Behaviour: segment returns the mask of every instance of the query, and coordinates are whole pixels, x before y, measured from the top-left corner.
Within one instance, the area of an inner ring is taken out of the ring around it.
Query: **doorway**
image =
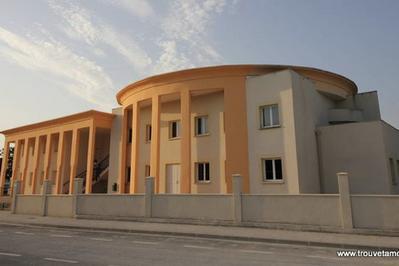
[[[176,194],[180,193],[180,164],[167,164],[166,167],[166,193],[172,194]]]

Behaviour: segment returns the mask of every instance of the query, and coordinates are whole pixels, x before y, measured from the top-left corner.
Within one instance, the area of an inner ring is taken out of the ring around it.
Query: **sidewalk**
[[[220,239],[230,239],[234,240],[263,242],[298,245],[321,246],[328,247],[366,249],[399,249],[399,237],[365,235],[336,233],[309,232],[242,227],[201,225],[196,225],[148,222],[93,220],[36,216],[22,215],[16,215],[6,211],[0,211],[0,227],[4,225],[50,227],[72,229],[108,231],[169,235],[202,237]]]

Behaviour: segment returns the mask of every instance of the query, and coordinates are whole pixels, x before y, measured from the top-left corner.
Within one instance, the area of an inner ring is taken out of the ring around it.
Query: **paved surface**
[[[91,220],[64,218],[34,216],[24,215],[14,215],[9,212],[4,211],[0,211],[0,225],[13,224],[20,224],[34,226],[48,226],[62,228],[68,228],[93,229],[105,231],[112,231],[170,235],[189,236],[199,236],[218,239],[225,239],[246,240],[272,243],[299,244],[315,246],[341,247],[348,248],[379,248],[384,249],[388,248],[395,249],[399,249],[399,237],[380,236],[333,233],[307,232],[258,228],[219,226],[192,225],[184,224],[158,223],[96,220]]]
[[[66,265],[70,264],[83,265],[220,265],[399,265],[399,258],[337,258],[335,248],[323,248],[277,244],[271,244],[247,241],[221,240],[193,237],[171,236],[116,232],[102,232],[68,229],[36,228],[21,226],[0,225],[0,265]]]

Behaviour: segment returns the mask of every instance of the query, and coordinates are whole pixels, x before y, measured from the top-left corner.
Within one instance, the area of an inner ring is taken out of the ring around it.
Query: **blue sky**
[[[116,106],[115,95],[124,85],[153,74],[193,67],[222,64],[287,64],[311,66],[339,73],[348,77],[357,83],[360,91],[378,90],[383,119],[399,128],[399,0],[333,0],[205,0],[201,1],[189,0],[89,0],[83,1],[27,0],[2,0],[0,7],[0,130],[91,109],[107,111]]]

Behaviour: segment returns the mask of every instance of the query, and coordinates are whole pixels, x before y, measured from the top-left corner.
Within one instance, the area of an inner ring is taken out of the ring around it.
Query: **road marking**
[[[61,235],[54,234],[50,235],[51,237],[66,238],[70,238],[73,236],[69,235]]]
[[[0,252],[0,255],[5,256],[18,257],[22,256],[20,254],[10,253],[6,253]]]
[[[240,252],[247,253],[253,253],[262,254],[266,254],[271,255],[269,254],[274,254],[274,252],[268,251],[252,250],[239,250]]]
[[[22,232],[19,231],[15,232],[15,234],[26,235],[34,235],[34,233],[26,232]]]
[[[114,241],[112,239],[100,238],[89,238],[90,240],[99,241]]]
[[[202,249],[212,250],[216,248],[203,246],[187,245],[182,246],[186,248]]]
[[[314,255],[306,255],[306,257],[311,258],[322,259],[333,260],[337,260],[341,261],[343,259],[339,258],[329,257]]]
[[[155,242],[141,241],[132,241],[133,243],[140,244],[141,244],[156,245],[160,243]]]
[[[69,260],[64,259],[50,258],[44,258],[44,260],[57,262],[61,262],[73,264],[77,264],[78,262],[79,261]]]

